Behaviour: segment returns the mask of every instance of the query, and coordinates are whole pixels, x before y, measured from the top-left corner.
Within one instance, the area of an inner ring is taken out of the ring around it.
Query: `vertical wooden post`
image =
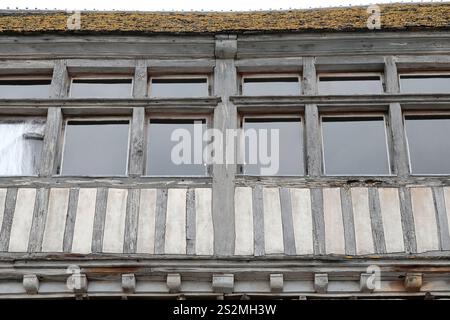
[[[130,146],[129,164],[128,175],[131,176],[140,176],[144,174],[145,166],[145,108],[143,107],[134,107],[132,116]],[[147,66],[145,60],[137,61],[133,84],[133,98],[145,98],[147,94]]]
[[[226,164],[224,155],[224,164],[214,164],[212,172],[213,179],[212,192],[212,207],[214,235],[214,254],[223,256],[234,254],[235,238],[234,197],[234,179],[237,167],[235,163],[231,164]],[[233,103],[229,101],[229,96],[237,94],[237,74],[234,60],[237,50],[237,37],[233,35],[221,35],[216,37],[215,49],[216,61],[216,65],[214,71],[214,95],[222,98],[222,101],[217,107],[214,113],[214,128],[222,131],[224,135],[227,129],[237,129],[237,109]],[[226,145],[224,151],[228,149]]]
[[[392,153],[391,157],[393,160],[393,166],[394,172],[399,176],[404,177],[409,175],[409,168],[408,153],[406,143],[406,139],[404,131],[404,126],[401,105],[398,103],[390,103],[389,108],[390,133],[392,138]],[[385,58],[385,79],[386,93],[399,93],[399,84],[397,68],[394,57],[389,56]]]
[[[306,143],[305,150],[306,154],[307,174],[312,177],[317,177],[321,175],[322,171],[322,159],[321,144],[318,142],[321,141],[319,113],[317,105],[313,104],[307,104],[305,107],[305,129]],[[317,79],[315,65],[315,57],[303,57],[303,64],[302,91],[304,95],[317,95]]]
[[[48,109],[43,146],[40,165],[39,176],[50,176],[57,172],[56,167],[58,154],[58,150],[61,133],[61,128],[63,119],[61,107],[49,107]],[[64,60],[59,60],[55,62],[51,86],[50,95],[51,98],[63,98],[67,96],[69,83],[69,78],[66,63]]]

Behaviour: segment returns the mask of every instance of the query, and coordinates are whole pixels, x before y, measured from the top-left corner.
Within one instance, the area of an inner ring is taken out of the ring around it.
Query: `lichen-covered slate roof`
[[[293,31],[297,32],[318,31],[369,31],[366,23],[369,16],[366,6],[348,7],[282,11],[229,12],[105,12],[91,11],[81,12],[81,29],[77,31],[67,29],[67,19],[73,12],[55,11],[0,11],[0,33],[61,33],[70,32],[93,33],[198,33],[253,32],[270,32]],[[394,4],[380,5],[381,11],[381,30],[429,30],[450,29],[450,2],[442,3],[424,3]]]

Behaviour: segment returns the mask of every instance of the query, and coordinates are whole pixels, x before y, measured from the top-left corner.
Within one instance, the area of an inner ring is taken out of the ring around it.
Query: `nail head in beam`
[[[421,288],[423,283],[423,278],[421,273],[407,273],[404,282],[405,287],[406,291],[412,292],[416,292],[420,291]]]
[[[213,275],[213,282],[212,280],[213,291],[219,293],[232,293],[234,290],[234,275],[232,274],[223,274],[219,275]]]
[[[123,292],[128,293],[134,293],[136,288],[136,282],[135,275],[133,274],[122,274],[122,288]]]
[[[327,292],[328,286],[328,274],[315,274],[314,277],[314,288],[317,293],[321,293],[322,294]]]
[[[284,279],[283,274],[270,274],[270,286],[271,292],[281,292],[283,291],[284,283]]]
[[[168,274],[166,279],[167,287],[169,288],[169,292],[173,293],[180,292],[181,288],[181,275],[177,273],[172,273],[174,274]]]
[[[37,276],[37,275],[32,274],[34,275],[24,275],[23,278],[23,285],[25,290],[27,294],[37,294],[39,289],[39,280]]]

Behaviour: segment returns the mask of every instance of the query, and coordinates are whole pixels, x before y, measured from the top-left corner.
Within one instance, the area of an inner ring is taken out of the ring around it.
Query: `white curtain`
[[[27,176],[36,175],[38,171],[38,164],[41,153],[42,145],[42,141],[45,125],[43,121],[30,120],[22,121],[0,122],[0,175],[5,176],[12,176],[16,175]]]

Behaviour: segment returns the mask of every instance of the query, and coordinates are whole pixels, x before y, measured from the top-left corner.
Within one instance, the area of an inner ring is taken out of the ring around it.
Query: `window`
[[[426,75],[424,74],[418,74],[414,75],[400,75],[400,85],[402,93],[450,93],[450,74],[443,75],[433,74]]]
[[[442,116],[423,116],[405,115],[405,127],[407,138],[410,159],[411,171],[414,174],[450,174],[450,162],[447,160],[450,159],[450,115]]]
[[[175,77],[173,78],[152,78],[150,88],[150,96],[153,97],[163,98],[166,97],[172,98],[179,97],[205,97],[209,96],[208,82],[206,77],[193,77],[191,78]]]
[[[342,75],[334,74],[336,75],[323,75],[319,76],[318,90],[320,95],[339,95],[362,94],[379,94],[384,92],[380,75],[350,75],[346,74]]]
[[[93,175],[97,176],[106,175],[126,175],[127,168],[129,133],[129,120],[68,120],[65,126],[65,135],[61,174],[66,175]]]
[[[0,79],[0,99],[7,99],[30,98],[36,98],[48,99],[50,95],[50,91],[51,79],[18,79],[16,80]]]
[[[89,79],[72,79],[72,82],[70,92],[70,96],[76,98],[130,98],[132,95],[132,78],[115,79],[109,78],[102,79],[94,78]]]
[[[166,175],[175,176],[184,176],[207,175],[207,167],[202,160],[203,156],[203,134],[206,129],[206,121],[203,119],[174,119],[170,120],[162,119],[151,119],[148,132],[147,165],[147,175],[155,175],[162,176]]]
[[[296,175],[304,175],[303,134],[302,122],[300,118],[252,118],[246,117],[244,121],[245,145],[245,157],[244,174],[249,175],[277,175],[281,176]],[[273,130],[277,130],[279,139],[273,141],[272,137],[276,138],[276,136],[272,136]]]
[[[42,149],[45,125],[45,119],[36,118],[30,119],[23,119],[0,119],[0,175],[5,176],[13,176],[15,175],[30,176],[38,174],[38,167]]]
[[[285,95],[301,95],[301,88],[299,78],[299,76],[268,76],[250,77],[244,76],[242,82],[242,94],[250,96]]]
[[[357,117],[323,116],[321,119],[322,125],[323,150],[324,158],[324,166],[325,174],[330,175],[377,175],[390,174],[390,169],[388,152],[386,128],[385,121],[383,116]]]

